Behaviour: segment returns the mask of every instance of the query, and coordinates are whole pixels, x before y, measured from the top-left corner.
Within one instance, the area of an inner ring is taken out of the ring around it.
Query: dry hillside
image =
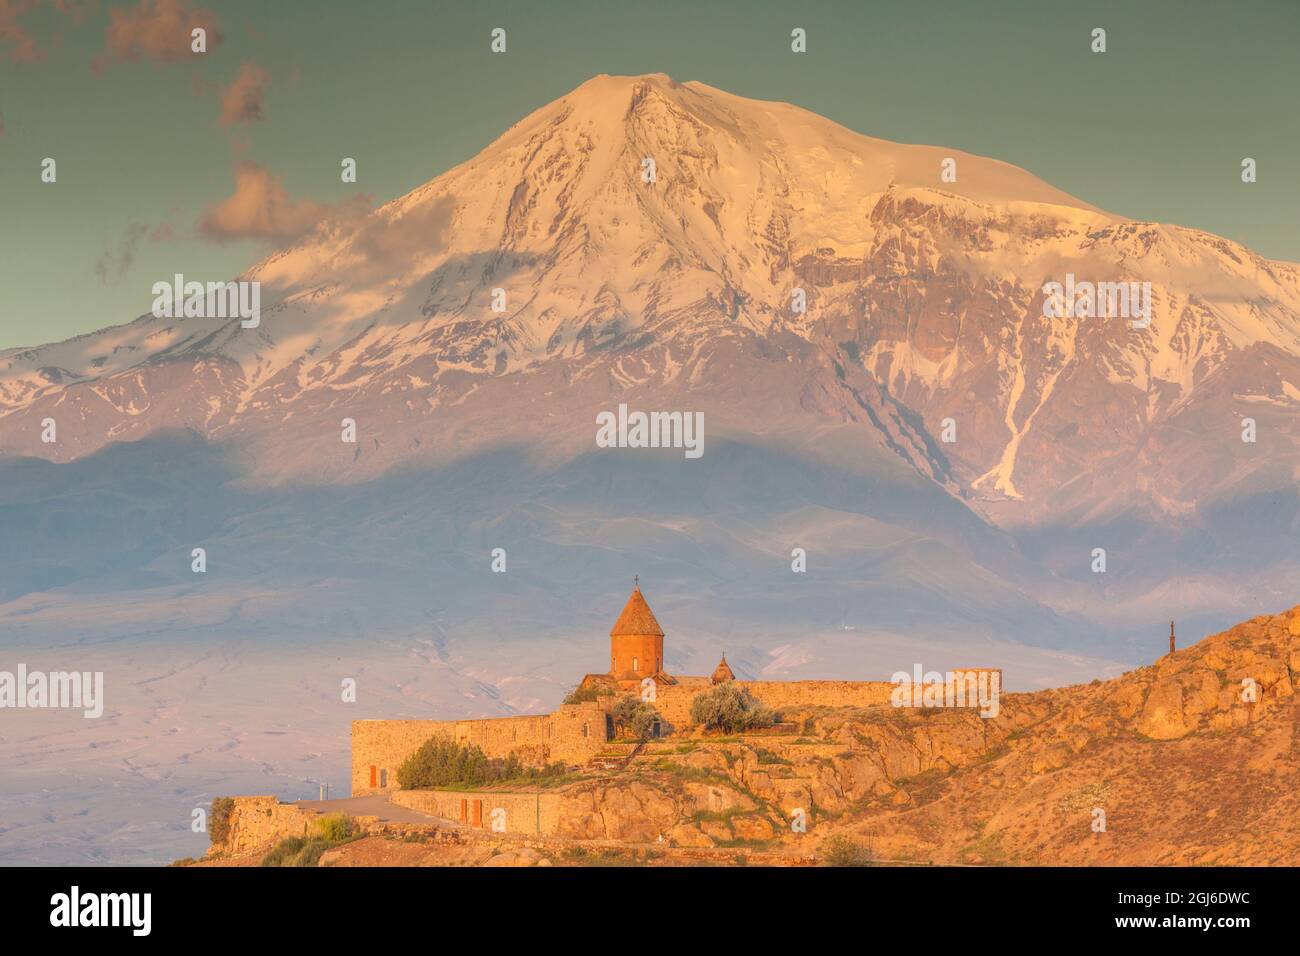
[[[595,767],[563,787],[560,832],[535,840],[460,829],[385,840],[373,836],[329,851],[324,865],[513,865],[609,862],[665,864],[750,862],[795,865],[831,859],[829,839],[869,851],[876,860],[976,864],[1297,865],[1300,861],[1300,775],[1295,684],[1300,665],[1300,605],[1283,614],[1256,618],[1113,680],[1032,693],[1004,695],[997,718],[956,709],[818,708],[783,714],[798,733],[672,738],[647,747],[630,760]],[[807,832],[795,833],[789,821],[798,807],[807,813]],[[1093,828],[1099,810],[1104,813],[1105,831]],[[237,862],[257,862],[250,852]]]

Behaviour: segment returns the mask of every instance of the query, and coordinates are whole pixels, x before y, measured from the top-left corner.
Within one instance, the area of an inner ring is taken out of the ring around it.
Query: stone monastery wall
[[[503,828],[499,832],[545,835],[555,834],[560,822],[561,797],[560,793],[530,792],[421,790],[399,791],[391,795],[392,802],[415,810],[491,831],[496,826]]]
[[[613,731],[608,711],[617,704],[621,693],[563,707],[551,714],[502,718],[449,721],[419,720],[362,720],[352,723],[352,795],[399,790],[398,768],[427,741],[436,735],[479,748],[490,757],[504,758],[514,754],[524,763],[537,767],[556,762],[572,765],[585,765],[606,748]],[[611,669],[607,675],[590,675],[599,688],[638,688],[640,675],[658,673],[662,666],[663,632],[637,585],[611,631]],[[887,681],[800,680],[796,681],[739,681],[735,683],[778,713],[813,707],[868,707],[889,705],[895,685]],[[655,707],[663,718],[659,731],[668,735],[691,728],[691,705],[697,695],[713,687],[711,677],[683,676],[656,683]],[[732,679],[724,658],[715,674],[721,679]],[[962,671],[975,676],[980,671]]]
[[[889,704],[894,685],[887,682],[806,680],[802,681],[735,681],[735,685],[747,691],[774,710],[816,706],[842,706],[865,707]],[[654,704],[674,731],[691,726],[690,711],[694,697],[711,686],[687,685],[668,685],[658,688]]]
[[[606,710],[618,697],[564,706],[552,714],[501,718],[451,721],[413,720],[359,720],[352,724],[352,791],[353,795],[398,790],[397,768],[429,738],[443,735],[464,744],[478,745],[489,757],[506,757],[513,753],[527,764],[538,766],[553,762],[583,765],[607,747]],[[808,680],[800,681],[738,681],[734,682],[776,711],[785,711],[816,706],[835,707],[889,706],[895,685],[886,681],[848,681]],[[654,704],[667,723],[666,734],[691,727],[690,709],[695,696],[712,686],[700,678],[692,678],[682,684],[659,686]],[[980,669],[962,669],[958,674],[978,674]]]
[[[773,709],[819,706],[838,707],[842,706],[863,707],[887,705],[895,685],[886,681],[851,681],[805,680],[801,681],[736,681],[737,686],[749,692]]]
[[[463,744],[477,745],[490,757],[506,757],[514,753],[525,763],[538,766],[553,762],[585,764],[606,745],[606,724],[604,709],[596,701],[565,706],[551,714],[501,718],[451,721],[415,720],[359,720],[352,723],[352,795],[398,790],[397,771],[403,762],[431,737],[444,736]]]

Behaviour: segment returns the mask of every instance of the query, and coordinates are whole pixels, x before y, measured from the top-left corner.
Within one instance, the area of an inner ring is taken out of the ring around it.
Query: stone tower
[[[1173,621],[1170,622],[1169,647],[1169,654],[1174,654],[1176,649],[1175,636],[1175,626]]]
[[[664,633],[642,594],[637,583],[610,633],[611,641],[611,663],[610,676],[618,680],[640,680],[663,671],[663,645]]]

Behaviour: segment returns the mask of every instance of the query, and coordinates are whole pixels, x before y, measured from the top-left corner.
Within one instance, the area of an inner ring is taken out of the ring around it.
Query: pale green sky
[[[139,42],[137,62],[111,61],[97,74],[90,65],[107,47],[109,17],[140,5],[102,0],[94,13],[75,23],[43,5],[17,22],[44,55],[37,63],[14,42],[0,41],[0,348],[39,344],[129,320],[149,308],[153,282],[179,272],[206,279],[233,276],[274,247],[266,241],[204,239],[197,228],[206,211],[233,193],[236,163],[249,159],[279,179],[291,199],[330,204],[360,193],[387,201],[468,158],[523,116],[597,74],[663,72],[751,97],[789,101],[874,137],[949,146],[1019,164],[1067,192],[1119,214],[1195,226],[1238,240],[1271,257],[1300,261],[1300,2],[1005,0],[875,0],[868,2],[625,2],[477,2],[285,0],[169,0],[161,6],[207,11],[225,38],[201,58],[158,63],[170,40],[142,21],[124,35]],[[221,94],[247,63],[267,72],[260,121],[220,125]],[[339,182],[339,160],[356,156],[360,174],[356,187]],[[497,25],[508,30],[508,54],[488,53],[488,32]],[[792,55],[788,36],[795,25],[808,30],[808,54]],[[1259,183],[1242,185],[1239,170],[1245,155],[1259,163]],[[1089,52],[1089,33],[1097,25],[1107,30],[1108,52]],[[58,162],[58,183],[40,183],[40,163],[48,155]]]

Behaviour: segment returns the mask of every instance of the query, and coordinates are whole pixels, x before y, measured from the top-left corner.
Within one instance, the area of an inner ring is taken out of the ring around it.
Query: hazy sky
[[[1102,208],[1129,216],[1185,224],[1233,238],[1273,258],[1300,260],[1300,0],[1142,0],[880,0],[769,2],[386,0],[347,3],[324,0],[142,0],[0,0],[0,348],[40,344],[129,320],[150,308],[152,283],[178,272],[203,281],[236,275],[333,203],[392,199],[475,154],[514,122],[596,74],[663,72],[747,96],[789,101],[874,137],[952,147],[1009,161]],[[189,55],[189,27],[198,21],[220,36],[203,56]],[[1239,163],[1248,156],[1258,160],[1259,182],[1242,184]],[[340,182],[341,158],[358,159],[358,184]],[[507,29],[508,53],[489,53],[489,32]],[[790,30],[807,29],[808,53],[790,53]],[[1092,28],[1107,29],[1107,53],[1089,52]],[[57,161],[57,183],[39,179],[44,157]]]

